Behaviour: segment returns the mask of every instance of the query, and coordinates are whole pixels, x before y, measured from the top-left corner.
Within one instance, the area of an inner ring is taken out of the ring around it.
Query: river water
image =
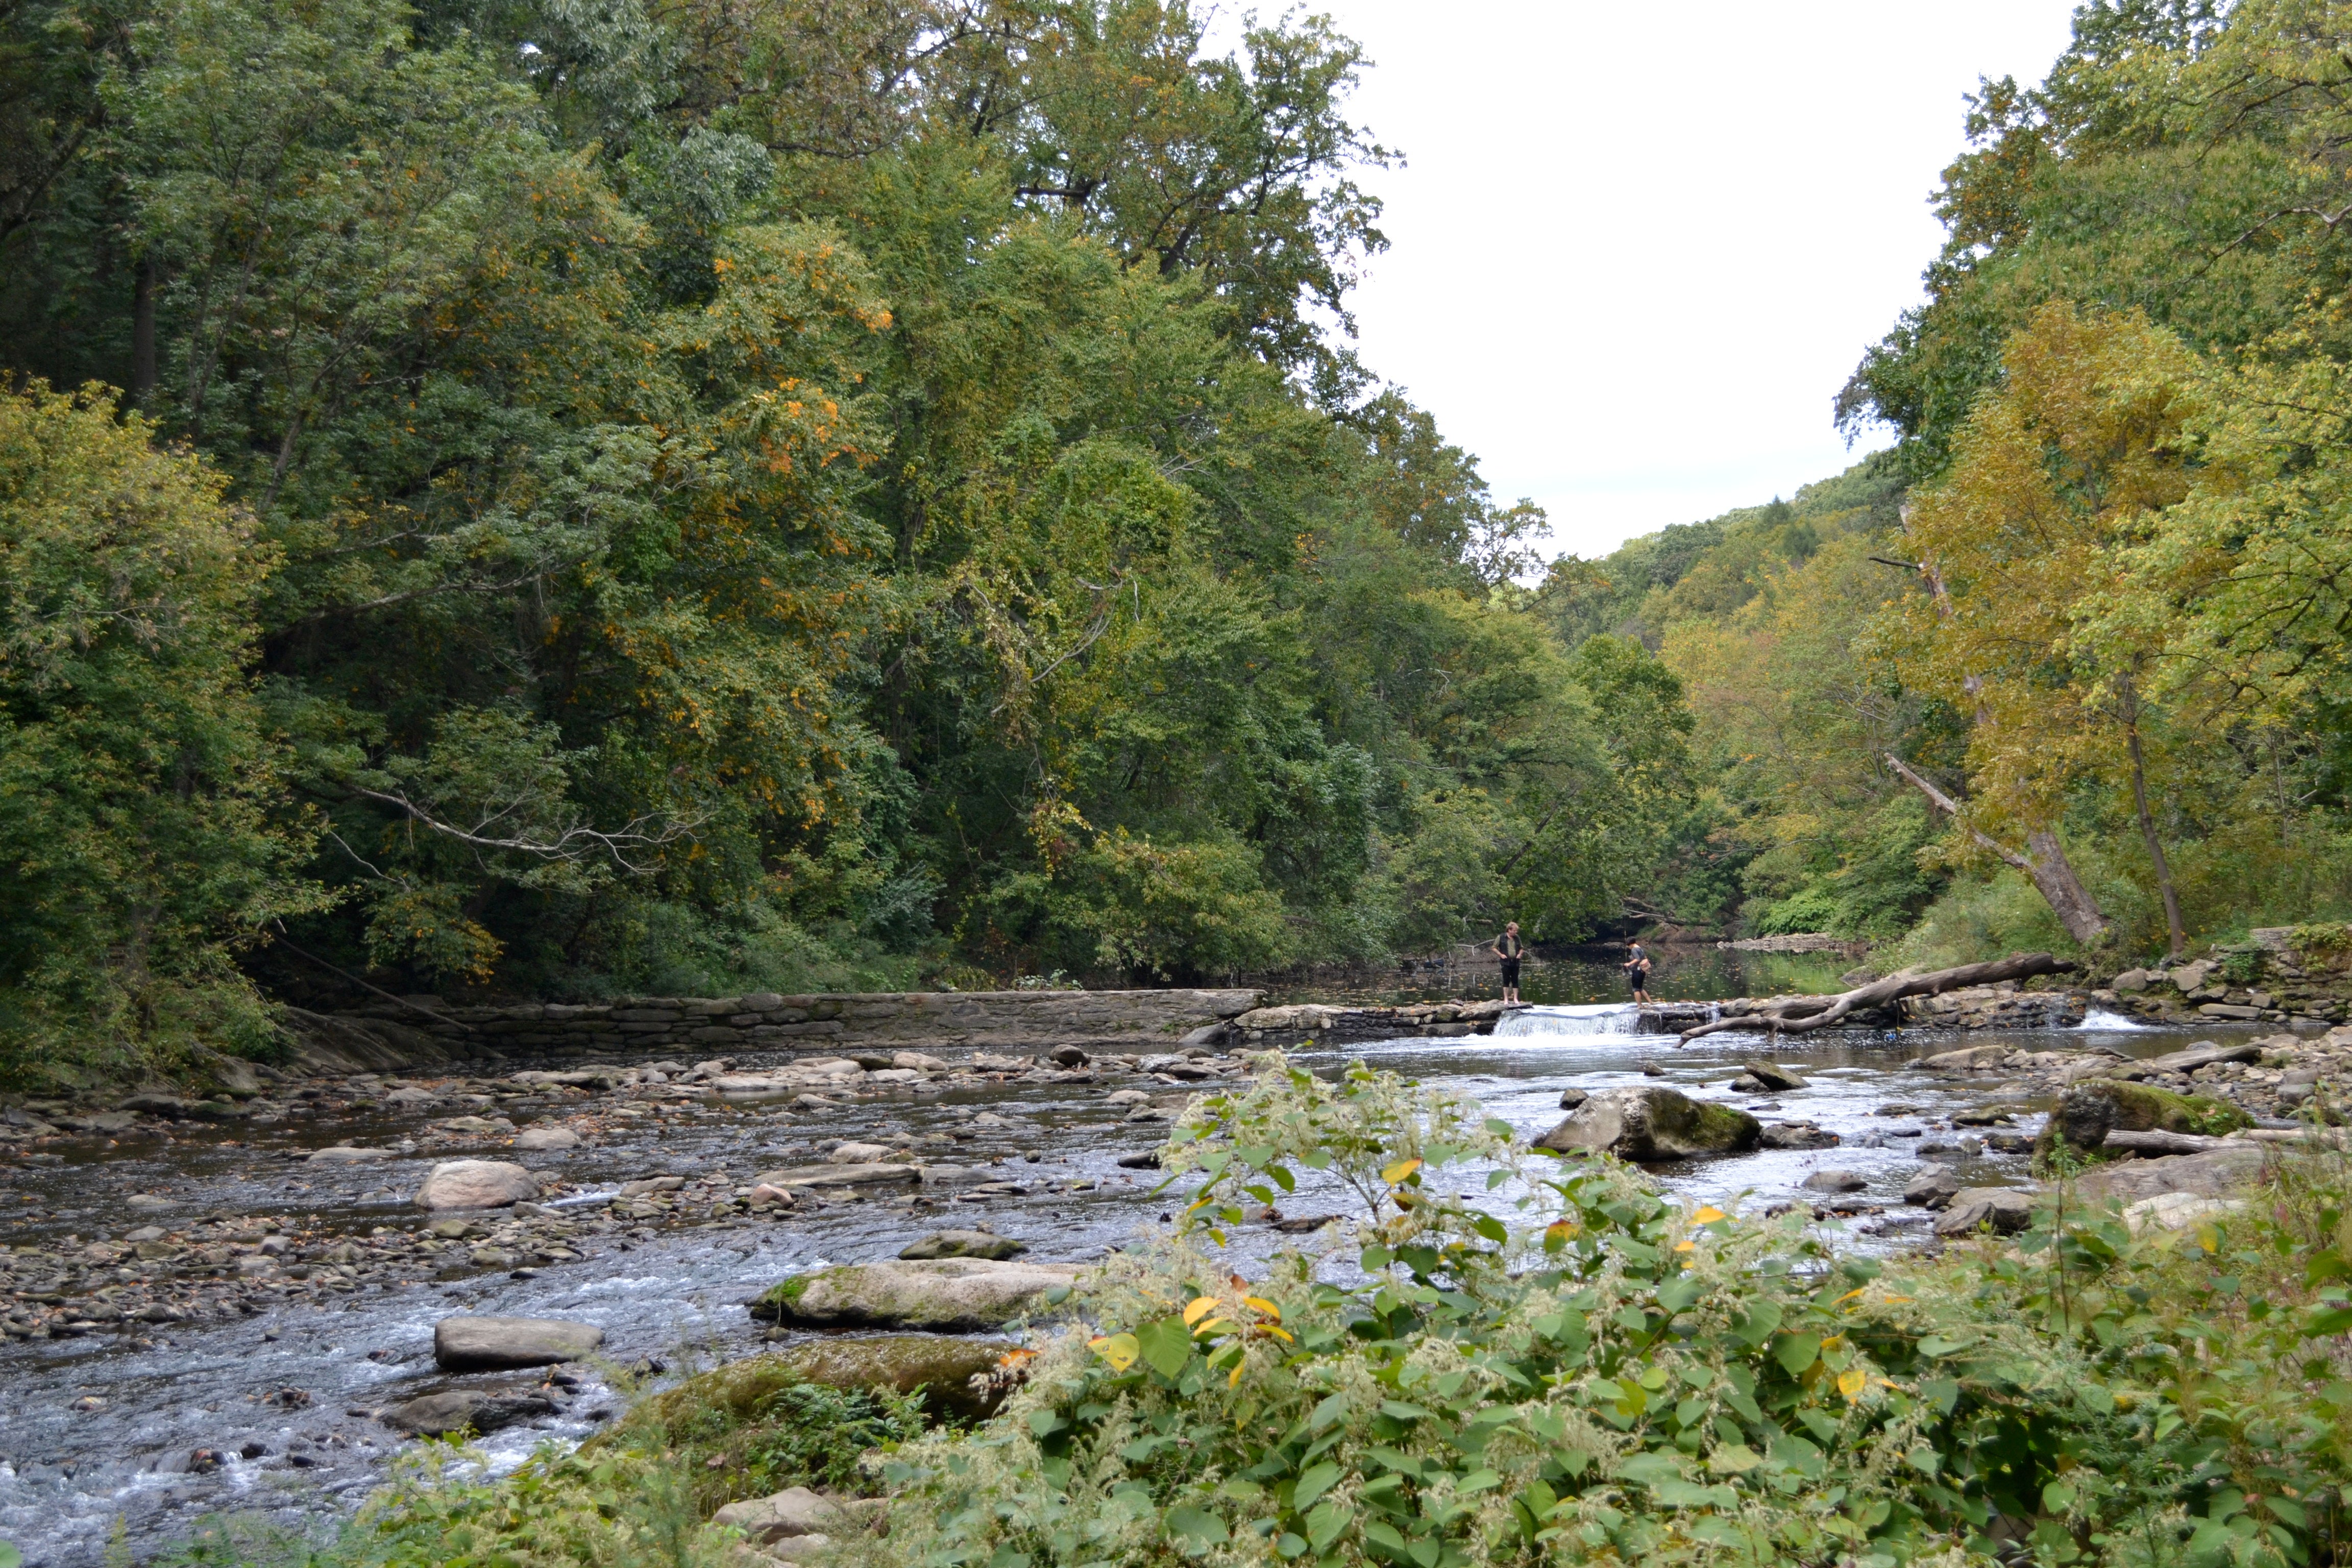
[[[959,1131],[958,1162],[1001,1161],[1031,1194],[969,1206],[878,1195],[778,1220],[743,1218],[583,1236],[579,1258],[522,1279],[494,1268],[458,1278],[383,1284],[228,1322],[161,1324],[75,1339],[8,1342],[0,1356],[0,1532],[39,1568],[98,1563],[117,1531],[142,1559],[213,1511],[247,1511],[298,1527],[325,1528],[380,1483],[400,1441],[373,1418],[373,1410],[446,1384],[431,1363],[432,1324],[455,1311],[578,1318],[602,1325],[614,1363],[657,1359],[671,1373],[756,1352],[760,1332],[741,1303],[784,1275],[816,1264],[887,1258],[926,1230],[980,1220],[1030,1244],[1034,1260],[1096,1258],[1161,1223],[1181,1198],[1152,1191],[1158,1176],[1116,1164],[1157,1139],[1107,1098],[1137,1080],[1108,1076],[1095,1084],[1003,1084],[927,1098],[873,1100],[790,1122],[769,1108],[711,1100],[595,1147],[526,1159],[577,1185],[583,1215],[619,1183],[651,1174],[749,1173],[808,1157],[816,1136],[886,1141]],[[1659,1170],[1661,1180],[1687,1197],[1754,1209],[1799,1199],[1806,1174],[1829,1166],[1860,1173],[1878,1211],[1846,1221],[1856,1246],[1895,1247],[1925,1237],[1927,1215],[1898,1202],[1924,1152],[1980,1185],[2023,1180],[2023,1156],[1983,1147],[1951,1114],[1988,1107],[2011,1111],[2018,1133],[2037,1128],[2040,1107],[2000,1084],[1938,1079],[1908,1064],[1954,1042],[1932,1032],[1845,1031],[1784,1041],[1762,1058],[1759,1037],[1721,1034],[1680,1049],[1674,1037],[1641,1035],[1622,1001],[1580,999],[1622,984],[1601,965],[1559,965],[1530,974],[1529,995],[1563,997],[1510,1017],[1493,1037],[1392,1042],[1300,1058],[1331,1072],[1354,1058],[1469,1094],[1529,1136],[1558,1121],[1559,1091],[1654,1080],[1752,1108],[1765,1121],[1811,1121],[1844,1139],[1837,1149],[1758,1153]],[[355,1235],[424,1223],[406,1201],[423,1164],[327,1169],[288,1162],[277,1143],[381,1142],[404,1130],[401,1118],[374,1115],[259,1131],[188,1127],[172,1142],[53,1145],[65,1163],[0,1167],[0,1239],[19,1247],[119,1235],[143,1219],[121,1206],[130,1192],[171,1192],[186,1214],[278,1217]],[[616,1398],[590,1373],[556,1417],[495,1434],[484,1445],[493,1468],[509,1467],[542,1441],[575,1442],[610,1415]],[[2193,1036],[2095,1014],[2082,1029],[2010,1037],[2035,1050],[2103,1044],[2142,1057],[2179,1048]],[[1790,966],[1787,986],[1716,960],[1704,977],[1661,975],[1660,994],[1821,987],[1823,977]],[[1778,1096],[1731,1095],[1726,1082],[1754,1058],[1795,1068],[1808,1087]],[[1254,1226],[1234,1237],[1237,1267],[1297,1239]],[[1283,1202],[1290,1216],[1342,1209],[1309,1185]],[[227,1457],[215,1470],[190,1468],[198,1448]]]

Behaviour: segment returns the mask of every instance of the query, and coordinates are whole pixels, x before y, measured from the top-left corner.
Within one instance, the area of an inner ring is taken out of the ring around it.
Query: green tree
[[[283,918],[320,908],[327,897],[298,874],[312,831],[288,805],[284,747],[270,732],[253,687],[254,610],[272,560],[247,518],[223,501],[223,481],[186,454],[156,451],[152,428],[100,388],[67,395],[37,384],[0,400],[0,880],[7,916],[0,924],[0,1075],[24,1088],[186,1060],[206,1048],[254,1052],[268,1047],[270,1028],[259,998],[228,957]]]

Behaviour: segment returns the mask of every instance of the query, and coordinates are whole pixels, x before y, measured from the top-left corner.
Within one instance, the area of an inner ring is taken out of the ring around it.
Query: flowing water
[[[661,1231],[621,1226],[574,1242],[583,1257],[525,1279],[489,1270],[465,1279],[383,1285],[229,1322],[165,1324],[77,1339],[8,1342],[0,1355],[0,1539],[16,1542],[36,1568],[97,1563],[118,1529],[141,1557],[213,1511],[236,1509],[313,1525],[355,1508],[400,1446],[369,1412],[443,1384],[430,1362],[433,1322],[456,1311],[572,1317],[601,1324],[614,1362],[656,1357],[674,1370],[753,1352],[760,1334],[740,1303],[786,1274],[816,1264],[887,1258],[925,1230],[983,1218],[1045,1260],[1094,1258],[1160,1224],[1182,1199],[1115,1162],[1155,1139],[1105,1100],[1132,1079],[1090,1084],[1007,1084],[936,1097],[871,1100],[799,1121],[716,1098],[604,1146],[526,1158],[576,1184],[588,1204],[623,1181],[656,1173],[750,1173],[809,1155],[817,1136],[898,1140],[970,1125],[982,1109],[1005,1123],[958,1149],[959,1162],[1003,1158],[1034,1195],[921,1209],[879,1195],[782,1220],[733,1219]],[[1528,994],[1566,997],[1511,1016],[1493,1037],[1398,1041],[1301,1057],[1326,1072],[1354,1058],[1465,1092],[1530,1136],[1557,1121],[1559,1091],[1650,1081],[1748,1106],[1767,1121],[1811,1121],[1844,1138],[1835,1150],[1761,1152],[1659,1170],[1663,1182],[1688,1197],[1753,1209],[1797,1198],[1806,1174],[1829,1166],[1857,1172],[1885,1211],[1853,1223],[1856,1246],[1898,1246],[1925,1235],[1922,1211],[1895,1205],[1926,1149],[1979,1185],[2022,1179],[2022,1155],[1961,1152],[1952,1112],[1996,1104],[2030,1133],[2041,1118],[2021,1090],[1935,1079],[1908,1064],[1954,1042],[1927,1032],[1846,1031],[1786,1040],[1768,1052],[1808,1080],[1802,1091],[1731,1096],[1727,1080],[1767,1049],[1759,1037],[1721,1034],[1680,1049],[1673,1037],[1643,1036],[1627,1004],[1580,999],[1619,980],[1599,964],[1532,972]],[[174,1142],[56,1144],[64,1163],[0,1165],[0,1237],[15,1246],[116,1235],[145,1219],[120,1206],[132,1191],[168,1191],[186,1214],[270,1216],[355,1233],[422,1223],[404,1201],[421,1165],[320,1168],[287,1163],[278,1142],[383,1142],[435,1113],[317,1121],[266,1133],[184,1127]],[[541,1441],[576,1441],[614,1408],[608,1389],[591,1373],[559,1417],[496,1434],[485,1445],[494,1468],[513,1465]],[[2191,1035],[2095,1015],[2082,1029],[2014,1037],[2036,1050],[2101,1043],[2140,1057],[2179,1047]],[[1234,1237],[1238,1268],[1296,1238],[1253,1226]],[[1711,959],[1706,974],[1682,978],[1725,994],[1757,977]],[[1345,1209],[1309,1184],[1283,1202],[1292,1216]],[[189,1467],[199,1447],[230,1456],[208,1474]],[[1666,967],[1658,994],[1690,994]]]

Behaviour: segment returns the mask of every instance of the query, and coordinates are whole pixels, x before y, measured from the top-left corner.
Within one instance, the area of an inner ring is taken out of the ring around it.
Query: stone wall
[[[2154,1019],[2284,1023],[2323,1027],[2352,1020],[2352,928],[2333,924],[2252,930],[2244,942],[2217,945],[2201,955],[2155,968],[2127,970],[2094,995],[2103,1004]]]
[[[1259,992],[1236,990],[1039,991],[795,995],[760,994],[727,998],[638,997],[604,1005],[535,1004],[492,1007],[403,1006],[387,1001],[345,1017],[376,1034],[422,1035],[457,1055],[502,1057],[696,1052],[707,1056],[735,1050],[898,1048],[956,1046],[1037,1050],[1065,1045],[1164,1050],[1256,1006]]]

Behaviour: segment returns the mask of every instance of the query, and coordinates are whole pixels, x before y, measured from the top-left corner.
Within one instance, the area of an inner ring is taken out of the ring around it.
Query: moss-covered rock
[[[780,1321],[832,1327],[905,1328],[943,1331],[970,1331],[995,1329],[1039,1306],[1047,1291],[1076,1283],[1075,1266],[960,1258],[924,1260],[893,1260],[823,1268],[786,1279],[760,1297],[751,1309],[754,1315]]]
[[[1630,1161],[1654,1162],[1744,1152],[1758,1145],[1762,1126],[1754,1117],[1737,1108],[1693,1100],[1670,1088],[1645,1086],[1597,1091],[1535,1142],[1537,1147],[1565,1152],[1610,1152]]]
[[[715,1411],[738,1421],[752,1419],[780,1390],[810,1384],[844,1391],[905,1395],[921,1390],[927,1408],[935,1415],[976,1418],[991,1413],[1004,1393],[1003,1382],[975,1388],[975,1377],[994,1377],[1020,1350],[1009,1342],[919,1334],[828,1338],[735,1362],[696,1376],[637,1404],[616,1430],[676,1430]]]
[[[2062,1142],[2077,1160],[2097,1159],[2108,1132],[2118,1131],[2154,1131],[2218,1136],[2252,1125],[2252,1118],[2243,1110],[2226,1101],[2201,1096],[2187,1096],[2143,1084],[2104,1079],[2081,1082],[2068,1089],[2035,1144],[2036,1166],[2047,1166]]]

